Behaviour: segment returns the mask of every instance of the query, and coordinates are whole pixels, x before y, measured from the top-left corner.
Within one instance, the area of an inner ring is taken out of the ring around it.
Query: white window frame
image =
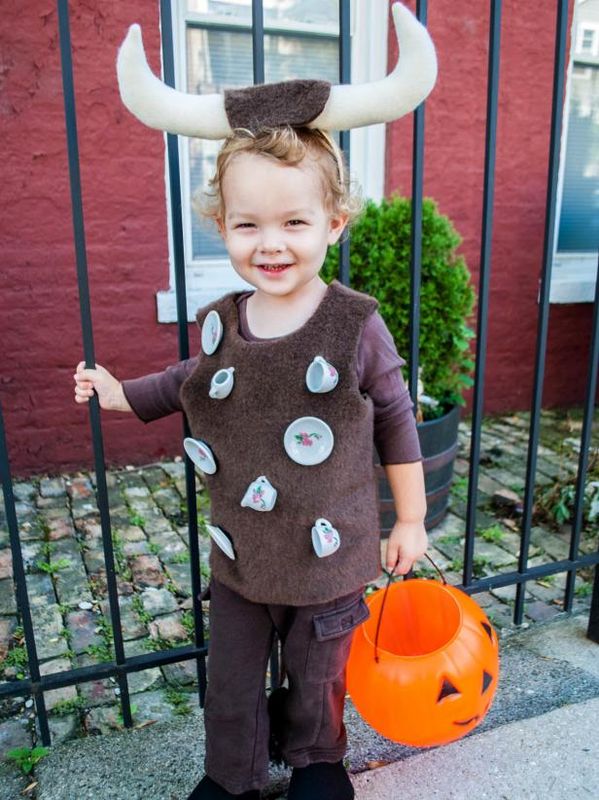
[[[595,288],[597,277],[597,252],[558,252],[557,247],[563,195],[568,128],[574,65],[580,66],[584,58],[596,58],[599,52],[599,26],[591,22],[582,21],[577,24],[574,17],[573,44],[568,65],[561,141],[557,191],[554,236],[554,249],[552,262],[550,292],[549,302],[554,304],[589,302],[594,302]],[[594,29],[596,33],[594,40],[594,48],[598,52],[591,54],[581,52],[580,47],[583,29]]]
[[[362,83],[382,79],[387,73],[388,0],[351,0],[351,62],[353,83]],[[187,254],[191,252],[191,227],[184,224],[184,249],[186,256],[187,310],[188,320],[193,322],[197,309],[230,291],[250,288],[234,271],[227,259],[189,263]],[[352,130],[350,136],[351,177],[361,187],[363,196],[379,202],[384,195],[386,127],[385,123]],[[158,323],[171,323],[177,320],[174,268],[174,253],[170,209],[171,203],[166,154],[166,139],[165,135],[165,176],[169,258],[169,289],[156,293]],[[185,3],[179,0],[173,4],[173,30],[175,55],[176,87],[186,92]],[[189,208],[188,160],[186,142],[179,136],[179,153],[181,169],[182,209]],[[211,270],[212,265],[222,269]],[[233,24],[229,18],[227,24]]]

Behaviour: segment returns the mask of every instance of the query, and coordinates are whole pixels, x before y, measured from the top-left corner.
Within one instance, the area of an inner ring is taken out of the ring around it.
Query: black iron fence
[[[568,10],[568,0],[557,0],[557,10],[550,148],[546,203],[544,244],[535,363],[518,570],[474,580],[473,573],[476,514],[484,389],[491,251],[500,46],[501,0],[491,0],[487,102],[487,115],[476,357],[462,588],[470,594],[516,584],[515,624],[522,622],[526,581],[558,573],[568,573],[563,609],[572,610],[575,576],[578,569],[599,564],[599,553],[580,555],[584,486],[587,473],[599,357],[599,279],[596,284],[592,330],[574,508],[568,558],[534,567],[528,565],[549,309],[549,292],[553,244],[559,146],[561,134]],[[99,510],[115,657],[114,661],[42,676],[36,647],[19,534],[2,412],[0,408],[0,469],[13,566],[18,611],[21,616],[30,677],[0,684],[0,698],[30,694],[35,702],[43,745],[51,744],[44,695],[49,690],[114,676],[118,683],[124,726],[132,727],[128,680],[129,673],[196,658],[200,706],[204,704],[206,647],[201,612],[201,586],[194,467],[188,458],[185,463],[195,644],[131,657],[125,657],[117,589],[99,405],[95,396],[89,402],[96,477],[96,497]],[[74,235],[84,355],[87,368],[95,367],[95,359],[88,287],[85,236],[80,184],[78,146],[67,0],[58,0],[60,38]],[[420,307],[423,158],[425,108],[423,103],[414,113],[409,383],[416,408]],[[167,141],[177,302],[179,359],[189,358],[179,160],[176,136],[168,134]],[[254,82],[264,81],[264,30],[262,0],[252,0],[253,28]],[[174,61],[170,1],[161,0],[161,17],[164,75],[167,84],[174,86]],[[339,0],[340,82],[350,81],[349,0]],[[596,565],[588,637],[599,643],[599,569]],[[349,251],[347,244],[342,247],[339,280],[349,284]],[[426,25],[427,0],[417,0],[417,16]],[[278,684],[278,661],[274,650],[270,673],[273,684]],[[341,132],[341,144],[349,158],[349,132]],[[190,435],[183,416],[183,434]]]

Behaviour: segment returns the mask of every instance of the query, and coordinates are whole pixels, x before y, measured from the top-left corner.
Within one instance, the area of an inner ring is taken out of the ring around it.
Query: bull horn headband
[[[239,90],[229,90],[222,94],[196,95],[177,91],[167,86],[153,74],[148,65],[143,46],[140,25],[132,24],[118,52],[117,71],[121,97],[128,110],[147,126],[170,133],[205,139],[221,139],[231,134],[233,128],[242,127],[256,130],[261,127],[288,124],[326,130],[342,130],[391,121],[412,112],[427,96],[435,85],[437,64],[434,46],[426,29],[402,3],[394,3],[392,11],[400,53],[395,69],[382,80],[360,85],[331,85],[324,81],[297,80],[249,87]]]

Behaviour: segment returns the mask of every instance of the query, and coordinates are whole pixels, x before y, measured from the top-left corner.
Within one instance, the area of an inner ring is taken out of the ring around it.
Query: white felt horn
[[[344,84],[331,87],[331,93],[322,113],[308,125],[314,128],[344,130],[394,120],[411,112],[427,97],[435,84],[437,73],[437,61],[434,45],[426,29],[406,7],[399,2],[391,6],[399,48],[399,58],[393,71],[382,80],[358,85]]]
[[[231,133],[224,106],[224,99],[221,94],[199,95],[183,93],[169,87],[153,74],[147,62],[142,40],[141,29],[138,24],[132,24],[119,50],[117,60],[117,71],[120,93],[124,104],[141,122],[150,127],[176,134],[207,139],[221,139]]]

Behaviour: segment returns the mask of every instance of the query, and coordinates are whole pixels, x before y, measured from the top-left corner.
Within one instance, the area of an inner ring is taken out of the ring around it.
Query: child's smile
[[[258,293],[290,299],[294,296],[304,297],[322,284],[319,274],[329,245],[337,241],[347,221],[343,215],[332,215],[324,206],[324,195],[318,162],[309,156],[296,166],[289,166],[260,155],[244,153],[232,158],[223,179],[222,188],[225,216],[219,225],[233,266],[240,276],[255,287]]]

